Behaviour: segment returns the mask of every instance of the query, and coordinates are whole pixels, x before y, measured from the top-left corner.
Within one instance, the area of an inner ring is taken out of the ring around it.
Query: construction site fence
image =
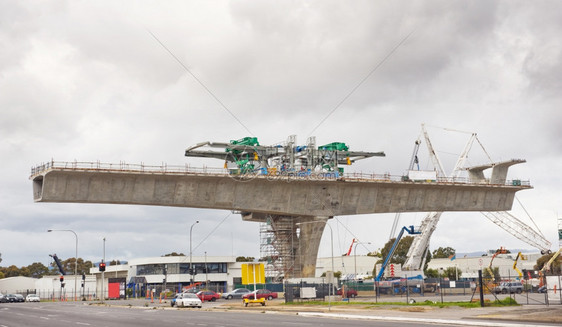
[[[398,279],[390,281],[372,282],[345,281],[334,285],[334,290],[330,293],[343,293],[342,289],[347,290],[341,298],[342,301],[394,302],[412,303],[428,301],[432,303],[455,302],[480,302],[480,289],[482,288],[483,297],[485,303],[505,300],[508,296],[520,304],[555,305],[562,305],[562,276],[556,275],[552,283],[541,283],[536,279],[498,279],[498,282],[484,278],[481,285],[477,279],[450,280],[445,278],[415,279]],[[314,284],[301,282],[294,284],[284,284],[285,302],[316,300],[323,301],[328,294],[329,284]],[[300,287],[314,287],[316,291],[316,299],[300,299]],[[503,283],[511,283],[507,287]]]
[[[197,175],[234,176],[237,178],[264,178],[270,180],[337,180],[360,181],[403,182],[421,182],[426,183],[467,184],[471,183],[469,179],[464,177],[439,177],[433,180],[411,180],[406,176],[391,175],[388,173],[381,174],[357,172],[345,173],[338,171],[315,171],[294,169],[288,170],[282,170],[262,168],[242,172],[238,169],[229,169],[213,167],[195,167],[188,164],[182,165],[170,165],[164,164],[160,165],[130,164],[125,162],[113,163],[104,163],[99,161],[93,162],[81,162],[77,161],[67,162],[57,161],[51,160],[50,162],[44,163],[31,168],[31,178],[52,169],[59,169],[81,171],[112,172],[151,173],[178,175]],[[506,180],[504,185],[517,186],[530,186],[530,181],[517,180]],[[476,184],[490,184],[489,180]]]
[[[21,294],[24,298],[30,294],[34,294],[38,296],[41,301],[52,301],[56,302],[61,301],[95,301],[102,299],[100,292],[96,293],[96,290],[87,289],[83,291],[81,290],[75,294],[72,290],[66,291],[68,290],[40,289],[24,289],[18,290],[10,294]],[[109,299],[107,290],[105,290],[103,299]],[[5,295],[9,293],[4,290],[0,290],[0,294],[1,293]]]

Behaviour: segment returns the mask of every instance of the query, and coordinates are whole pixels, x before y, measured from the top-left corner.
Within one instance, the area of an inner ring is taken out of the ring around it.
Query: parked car
[[[221,297],[224,299],[231,299],[235,298],[239,299],[242,298],[243,295],[252,292],[248,289],[244,288],[237,288],[239,289],[234,289],[233,291],[225,293],[223,293]]]
[[[179,307],[196,307],[201,308],[202,306],[202,302],[199,297],[195,294],[191,293],[181,293],[181,297],[175,298],[175,304]]]
[[[220,297],[221,296],[213,291],[208,291],[208,290],[206,291],[201,291],[197,293],[197,296],[203,301],[215,301],[219,299]]]
[[[0,294],[0,303],[4,303],[9,301],[7,299],[1,292]]]
[[[16,302],[25,302],[25,299],[23,295],[21,294],[15,294],[16,298]]]
[[[6,294],[5,297],[8,303],[9,302],[18,302],[18,300],[15,294]]]
[[[177,303],[177,300],[183,298],[187,292],[183,293],[179,293],[174,296],[175,297],[171,299],[170,303],[173,308]],[[191,294],[193,294],[192,292]]]
[[[260,289],[250,293],[244,294],[241,299],[251,299],[258,298],[256,299],[265,298],[268,300],[271,300],[278,297],[278,293],[270,291],[266,289]]]
[[[28,294],[25,299],[26,302],[40,302],[40,297],[38,295],[34,294]]]
[[[515,293],[519,294],[522,293],[523,289],[523,285],[519,282],[502,282],[497,286],[493,288],[494,293],[500,293],[504,294],[511,293]]]
[[[345,298],[355,298],[357,295],[358,294],[356,290],[351,288],[345,288],[345,294],[346,292]],[[342,289],[340,288],[338,289],[337,290],[337,295],[342,295]]]

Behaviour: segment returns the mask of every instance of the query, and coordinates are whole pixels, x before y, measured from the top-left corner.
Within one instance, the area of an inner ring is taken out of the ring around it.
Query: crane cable
[[[514,197],[521,206],[524,211],[532,222],[539,234],[540,233],[546,240],[546,238],[535,222],[526,209],[523,205],[521,201],[519,200],[517,196]]]
[[[254,136],[254,134],[249,130],[247,126],[243,124],[241,120],[230,110],[226,106],[199,78],[192,72],[188,69],[186,65],[167,47],[153,34],[150,30],[146,29],[149,34],[154,38],[171,57],[177,61],[182,68],[194,78],[221,107],[235,119],[247,132]]]
[[[322,119],[318,125],[312,129],[308,136],[309,137],[341,106],[371,75],[376,71],[395,53],[397,49],[401,47],[404,42],[413,34],[415,30],[413,30],[408,34],[392,49],[387,54],[382,60],[378,62],[364,78],[358,82],[344,98]]]

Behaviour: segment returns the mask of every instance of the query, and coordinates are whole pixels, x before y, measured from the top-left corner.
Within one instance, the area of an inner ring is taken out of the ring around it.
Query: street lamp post
[[[207,253],[205,250],[205,287],[208,288],[208,282],[209,282],[208,278],[207,261]]]
[[[190,257],[190,284],[193,285],[194,277],[194,272],[192,260],[192,231],[194,226],[199,223],[198,219],[196,222],[191,225],[190,230],[190,249],[189,253]]]
[[[325,225],[329,227],[330,229],[331,252],[331,263],[332,275],[332,279],[330,279],[329,300],[329,310],[331,310],[331,300],[333,288],[333,284],[334,266],[333,242],[333,230],[331,226],[326,222],[325,221]],[[297,225],[302,225],[304,224],[319,223],[323,221],[310,221],[308,222],[303,222],[295,224]]]
[[[76,233],[72,230],[59,230],[49,229],[48,232],[58,231],[62,231],[71,232],[74,234],[75,238],[75,254],[74,273],[74,279],[75,283],[74,288],[74,298],[76,302],[77,277],[77,268],[78,248],[78,237]]]
[[[104,287],[105,277],[104,279],[105,268],[103,272],[102,270],[101,279],[101,291],[102,289],[101,295],[101,299],[102,303],[103,303],[105,299],[104,292]],[[106,239],[104,236],[103,241],[103,257],[102,262],[105,263],[105,247]]]
[[[355,243],[354,252],[354,278],[357,282],[357,270],[356,249],[358,244],[372,244],[369,242],[365,242],[367,243],[361,242],[357,242]]]

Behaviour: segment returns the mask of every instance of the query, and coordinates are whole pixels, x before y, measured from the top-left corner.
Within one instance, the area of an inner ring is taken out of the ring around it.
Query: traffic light
[[[64,276],[61,275],[59,279],[62,284],[64,281]]]
[[[103,262],[102,261],[99,265],[99,270],[100,272],[104,272],[106,267],[106,264]]]

